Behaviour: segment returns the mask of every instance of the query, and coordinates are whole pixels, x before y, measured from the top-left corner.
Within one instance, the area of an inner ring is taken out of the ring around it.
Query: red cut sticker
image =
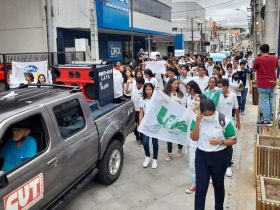
[[[43,198],[44,190],[43,173],[41,173],[35,177],[12,192],[3,198],[5,210],[27,210],[41,199]]]

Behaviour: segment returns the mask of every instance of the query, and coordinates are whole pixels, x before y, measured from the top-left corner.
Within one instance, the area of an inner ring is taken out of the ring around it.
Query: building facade
[[[99,51],[100,59],[105,60],[122,61],[128,64],[132,47],[131,42],[131,9],[130,0],[59,0],[55,1],[51,0],[29,0],[25,1],[9,0],[11,1],[0,0],[1,7],[0,20],[0,53],[48,52],[48,48],[50,52],[58,52],[73,51],[77,49],[77,39],[84,39],[86,44],[91,45],[91,31],[93,16],[93,9],[96,8],[97,26]],[[161,37],[170,36],[172,30],[171,21],[171,1],[167,0],[138,0],[133,2],[133,24],[134,46],[134,55],[138,52],[139,48],[152,49],[159,51],[163,54],[167,54],[167,43],[156,40],[156,37]]]
[[[186,52],[199,52],[204,51],[204,43],[205,41],[203,37],[205,37],[205,9],[201,5],[196,2],[187,2],[184,0],[172,0],[172,16],[171,14],[173,32],[175,35],[182,34],[184,38],[185,48]]]

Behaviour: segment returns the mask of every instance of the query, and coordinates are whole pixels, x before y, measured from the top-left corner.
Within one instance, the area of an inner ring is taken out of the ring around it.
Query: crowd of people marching
[[[145,64],[146,58],[142,49],[138,52],[135,66],[123,65],[118,61],[114,68],[114,78],[115,98],[119,97],[123,95],[133,101],[136,113],[135,118],[135,122],[139,126],[150,105],[152,96],[154,91],[162,91],[173,100],[187,108],[193,116],[187,123],[189,125],[190,141],[188,148],[189,162],[192,184],[188,186],[185,192],[190,194],[195,192],[195,210],[205,209],[205,200],[209,182],[213,183],[215,195],[215,210],[223,209],[225,191],[224,184],[224,176],[233,177],[232,168],[233,145],[237,142],[237,129],[241,129],[241,120],[240,115],[246,115],[246,99],[248,92],[252,93],[253,88],[252,77],[252,71],[257,71],[257,83],[260,95],[260,102],[263,107],[264,117],[258,124],[271,124],[271,102],[268,102],[263,99],[266,95],[261,92],[268,91],[271,97],[272,91],[266,89],[272,89],[276,86],[271,81],[276,79],[276,68],[278,65],[276,57],[268,55],[269,49],[269,45],[263,45],[260,49],[261,55],[254,62],[254,57],[251,51],[243,51],[233,50],[230,56],[224,58],[222,62],[214,62],[212,58],[206,56],[194,54],[187,54],[181,57],[163,56],[157,55],[156,60],[166,61],[166,74],[154,74],[151,69],[147,69]],[[134,133],[139,146],[144,146],[145,158],[142,167],[147,168],[150,164],[154,170],[158,167],[158,139],[152,138],[153,152],[153,157],[151,158],[149,146],[149,141],[150,137],[138,132],[136,127]],[[171,142],[167,142],[166,149],[166,161],[172,161],[172,155],[173,146]],[[183,145],[177,145],[178,149],[176,155],[179,157],[183,156]],[[272,73],[267,73],[267,67],[263,67],[264,62],[271,64]]]

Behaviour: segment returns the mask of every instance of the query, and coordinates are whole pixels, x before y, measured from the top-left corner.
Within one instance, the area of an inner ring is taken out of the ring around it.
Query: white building
[[[75,39],[87,39],[89,44],[91,38],[90,29],[92,16],[93,0],[40,0],[26,0],[22,1],[14,0],[0,0],[0,53],[17,53],[40,52],[47,52],[49,47],[50,52],[62,52],[75,50]],[[120,60],[127,63],[130,56],[131,46],[131,38],[130,4],[130,0],[95,0],[96,4],[100,59]],[[153,37],[161,37],[170,36],[172,32],[171,15],[171,0],[138,0],[134,2],[133,20],[134,32],[134,50],[135,54],[140,48],[147,48],[150,46],[163,54],[167,54],[167,43],[153,40]],[[111,55],[111,47],[118,48],[119,55]],[[46,7],[45,2],[47,2],[47,16],[45,9]],[[49,37],[47,40],[47,33]]]
[[[182,34],[184,35],[185,43],[185,50],[188,51],[200,52],[202,50],[200,47],[201,43],[203,45],[201,41],[202,36],[200,36],[206,32],[203,31],[205,27],[205,8],[204,8],[196,2],[191,2],[184,0],[172,0],[172,15],[171,15],[173,31],[174,34]],[[194,44],[194,49],[192,49],[192,39]]]

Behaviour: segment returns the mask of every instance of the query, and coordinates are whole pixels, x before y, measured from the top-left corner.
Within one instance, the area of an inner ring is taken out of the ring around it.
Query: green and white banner
[[[171,142],[184,145],[188,145],[189,142],[188,137],[188,126],[187,122],[191,122],[192,114],[186,108],[175,101],[161,91],[155,91],[152,97],[151,102],[147,111],[143,119],[141,124],[138,129],[138,131],[150,137],[156,138],[160,140]]]

